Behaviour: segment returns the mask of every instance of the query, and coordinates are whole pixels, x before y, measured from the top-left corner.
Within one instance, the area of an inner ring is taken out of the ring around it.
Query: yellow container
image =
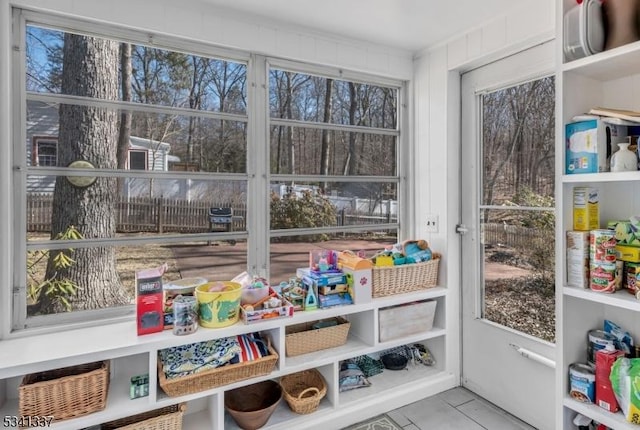
[[[599,204],[598,189],[587,187],[574,187],[573,192],[573,230],[584,231],[594,230],[599,228]]]
[[[241,295],[241,284],[236,282],[228,281],[214,281],[196,287],[195,294],[198,304],[199,322],[202,327],[211,328],[219,328],[229,326],[235,324],[238,320],[240,315],[239,311]],[[209,289],[220,284],[224,286],[222,290],[210,292]]]
[[[640,247],[621,245],[616,245],[615,248],[617,255],[617,259],[622,261],[636,263],[640,263]]]

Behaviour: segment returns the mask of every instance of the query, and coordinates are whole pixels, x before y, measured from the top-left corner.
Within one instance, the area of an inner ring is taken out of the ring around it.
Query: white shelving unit
[[[559,183],[557,201],[559,217],[557,238],[559,245],[556,253],[557,279],[566,280],[565,233],[573,228],[572,205],[573,188],[577,186],[596,187],[599,191],[600,227],[604,229],[608,220],[625,219],[640,213],[640,202],[638,191],[640,187],[640,172],[607,173],[565,175],[565,125],[576,115],[583,114],[597,106],[625,109],[640,110],[640,41],[574,61],[566,61],[562,53],[563,15],[577,3],[573,0],[557,1],[558,43],[557,99],[560,115],[557,119],[557,179]],[[557,301],[557,384],[558,408],[556,428],[576,429],[572,421],[577,412],[613,429],[637,429],[636,425],[627,422],[621,412],[611,413],[595,405],[578,402],[569,396],[568,368],[571,363],[586,363],[587,333],[593,329],[601,329],[605,319],[610,319],[629,331],[637,342],[640,338],[640,302],[625,291],[619,291],[613,294],[603,294],[563,285]]]
[[[170,331],[137,337],[134,321],[33,337],[5,341],[0,352],[0,416],[12,416],[18,413],[18,387],[24,374],[106,359],[111,360],[112,368],[107,407],[103,410],[79,418],[53,423],[52,429],[76,430],[170,405],[186,402],[187,408],[183,425],[184,430],[212,429],[217,430],[238,428],[224,409],[224,394],[227,390],[315,367],[322,373],[327,383],[327,394],[316,412],[306,415],[294,414],[283,399],[265,429],[288,428],[338,428],[456,386],[454,373],[446,369],[447,333],[445,328],[447,288],[437,287],[417,292],[376,299],[368,303],[307,312],[296,312],[293,317],[246,325],[240,322],[228,328],[216,329],[200,328],[195,334],[175,337]],[[157,351],[163,348],[256,331],[267,332],[280,356],[276,368],[271,374],[184,396],[168,397],[157,384]],[[371,378],[372,386],[341,393],[338,386],[339,361],[365,354],[374,354],[389,348],[415,342],[426,344],[438,362],[430,367],[418,364],[403,371],[386,371]],[[349,336],[345,345],[295,357],[285,357],[285,334],[286,326],[340,315],[352,322]],[[427,299],[436,300],[437,306],[433,328],[428,331],[387,342],[378,342],[378,312],[380,308]],[[150,374],[150,396],[133,400],[129,400],[129,381],[133,375]]]

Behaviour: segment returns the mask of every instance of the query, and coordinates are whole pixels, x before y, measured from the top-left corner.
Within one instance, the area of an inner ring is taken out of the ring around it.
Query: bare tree
[[[130,111],[122,111],[120,117],[120,123],[117,150],[117,165],[120,170],[126,168],[129,145],[132,123],[132,116]],[[132,100],[131,81],[132,74],[131,53],[131,45],[127,43],[121,43],[120,48],[121,82],[122,100],[127,102]]]
[[[75,226],[85,238],[109,238],[115,234],[115,210],[118,193],[116,178],[98,178],[96,182],[85,188],[77,188],[70,184],[64,176],[59,176],[56,180],[53,203],[51,238],[55,238],[71,226]],[[60,108],[60,123],[58,153],[58,165],[65,166],[76,160],[87,160],[99,168],[110,169],[116,168],[118,121],[117,113],[108,109],[64,104]],[[111,41],[66,33],[64,40],[64,52],[62,82],[62,91],[67,94],[112,100],[118,97],[118,43]],[[76,263],[66,268],[58,268],[54,261],[58,252],[52,250],[47,267],[46,279],[67,279],[79,287],[76,294],[68,298],[73,309],[92,309],[124,304],[128,302],[121,287],[116,267],[115,249],[111,247],[76,248],[73,257]],[[53,313],[65,310],[62,305],[45,294],[38,303],[40,313]]]
[[[324,129],[322,131],[322,146],[321,150],[320,173],[322,175],[329,175],[330,143],[330,135],[328,130]],[[332,79],[326,79],[326,86],[324,104],[324,111],[323,122],[328,124],[331,120],[332,111],[331,110],[332,104],[331,104],[333,81]],[[325,191],[327,184],[326,182],[322,184],[322,190]]]

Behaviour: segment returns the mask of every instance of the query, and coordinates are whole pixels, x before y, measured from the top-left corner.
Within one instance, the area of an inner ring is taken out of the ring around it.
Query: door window
[[[481,202],[478,215],[482,235],[480,241],[484,278],[482,318],[550,342],[555,339],[554,214],[554,119],[555,100],[554,77],[551,76],[484,93],[480,98],[482,119],[481,172],[482,177]],[[518,302],[525,306],[512,306]]]

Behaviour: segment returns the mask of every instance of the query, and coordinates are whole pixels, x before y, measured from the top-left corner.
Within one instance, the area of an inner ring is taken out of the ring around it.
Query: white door
[[[553,72],[554,50],[552,43],[547,43],[465,73],[462,77],[461,148],[462,268],[462,385],[538,429],[552,429],[554,421],[554,350],[555,326],[554,231],[554,141],[555,92]]]

